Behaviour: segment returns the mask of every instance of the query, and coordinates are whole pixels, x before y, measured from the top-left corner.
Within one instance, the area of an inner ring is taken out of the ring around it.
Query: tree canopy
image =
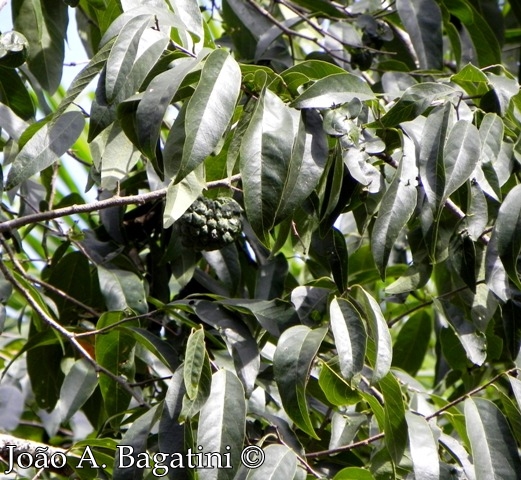
[[[0,456],[9,475],[32,478],[131,479],[154,478],[217,480],[267,479],[521,479],[521,274],[521,96],[519,92],[521,25],[521,3],[511,0],[260,0],[12,0],[13,31],[0,34],[0,252]],[[73,14],[89,60],[67,90],[61,87],[67,26]],[[61,165],[64,157],[73,158],[74,169]]]

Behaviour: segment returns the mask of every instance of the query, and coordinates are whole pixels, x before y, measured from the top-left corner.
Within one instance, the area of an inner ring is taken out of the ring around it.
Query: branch
[[[489,381],[484,384],[473,389],[450,402],[430,415],[424,417],[427,421],[439,416],[444,412],[474,395],[480,392],[500,379],[503,375],[510,375],[519,370],[518,366],[513,368],[497,374]],[[334,454],[351,450],[358,447],[366,446],[380,439],[384,438],[385,432],[380,433],[372,436],[360,441],[332,449],[314,452],[305,455],[307,459],[333,455]]]
[[[147,405],[141,394],[131,388],[125,379],[115,374],[101,365],[91,357],[87,350],[79,343],[74,333],[69,332],[68,330],[53,319],[38,303],[32,296],[16,278],[6,266],[4,262],[0,261],[0,270],[3,274],[5,278],[23,297],[34,311],[46,324],[66,338],[77,351],[84,358],[94,367],[95,371],[103,373],[117,383],[136,400],[141,405]],[[4,238],[0,234],[0,242],[3,247],[10,258],[14,257],[13,253]]]
[[[146,193],[121,197],[117,195],[108,199],[79,205],[75,205],[33,214],[6,221],[0,223],[0,233],[7,232],[20,227],[45,221],[77,214],[93,212],[113,207],[137,204],[143,204],[147,202],[165,197],[167,193],[168,188],[163,188],[155,191]],[[241,176],[238,174],[232,176],[228,179],[212,181],[207,183],[207,188],[216,188],[228,186],[240,180]]]
[[[38,460],[42,458],[46,458],[46,462],[49,466],[48,470],[55,473],[65,476],[74,475],[74,471],[69,465],[57,466],[52,465],[59,460],[61,465],[61,460],[67,455],[68,451],[64,449],[50,446],[39,442],[23,439],[9,435],[4,434],[0,434],[0,460],[7,462],[9,470],[4,473],[14,473],[10,469],[17,466],[16,463],[21,454],[28,454],[34,460]]]

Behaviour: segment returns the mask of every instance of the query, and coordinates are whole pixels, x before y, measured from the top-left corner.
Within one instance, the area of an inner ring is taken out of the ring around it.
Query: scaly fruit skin
[[[242,229],[242,222],[241,218],[242,210],[239,204],[231,198],[227,197],[219,197],[215,199],[211,199],[201,196],[194,202],[178,221],[183,246],[199,251],[208,251],[220,249],[227,245],[232,243],[240,236]]]

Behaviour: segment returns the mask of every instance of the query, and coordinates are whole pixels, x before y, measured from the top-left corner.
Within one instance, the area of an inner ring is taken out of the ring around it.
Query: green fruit
[[[242,210],[239,204],[231,198],[227,197],[219,197],[215,199],[211,199],[204,197],[199,197],[181,217],[178,221],[179,229],[183,246],[198,251],[208,251],[221,249],[225,246],[234,242],[240,235],[242,231],[242,222],[241,218]]]
[[[11,31],[0,36],[0,66],[10,68],[16,68],[24,64],[28,55],[28,41],[23,35],[15,31]]]

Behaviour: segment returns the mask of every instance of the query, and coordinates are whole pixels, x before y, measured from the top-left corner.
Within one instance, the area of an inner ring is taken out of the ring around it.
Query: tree
[[[484,0],[311,1],[301,0],[196,2],[192,0],[12,1],[15,31],[0,36],[0,146],[2,150],[1,311],[0,456],[22,476],[75,475],[79,478],[137,478],[262,479],[521,478],[520,281],[521,222],[520,149],[521,96],[516,76],[521,13],[519,3]],[[90,60],[66,92],[60,87],[66,27],[73,13]],[[68,155],[90,175],[87,186],[59,164]],[[93,81],[88,110],[77,102]],[[97,201],[86,202],[82,191],[98,190]]]

